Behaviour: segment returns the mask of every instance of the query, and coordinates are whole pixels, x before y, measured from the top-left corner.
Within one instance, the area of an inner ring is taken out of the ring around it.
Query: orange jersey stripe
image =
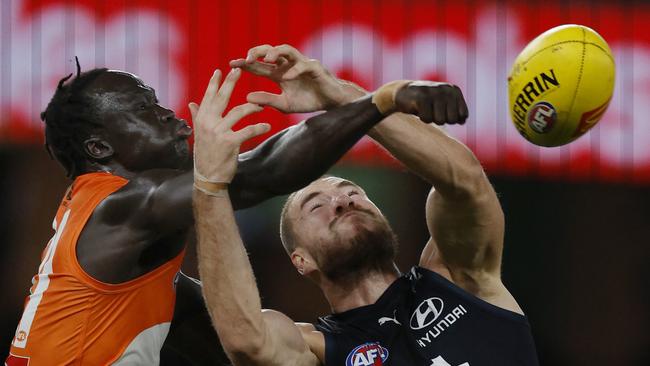
[[[184,252],[148,274],[122,284],[113,285],[96,280],[83,271],[76,257],[77,240],[84,226],[96,207],[108,196],[129,183],[126,179],[106,173],[90,173],[78,177],[62,201],[54,221],[55,234],[43,252],[38,274],[34,277],[21,320],[16,331],[7,362],[9,366],[21,364],[27,358],[32,365],[60,365],[157,364],[160,350],[168,331],[173,314],[175,299],[174,281],[179,271]]]

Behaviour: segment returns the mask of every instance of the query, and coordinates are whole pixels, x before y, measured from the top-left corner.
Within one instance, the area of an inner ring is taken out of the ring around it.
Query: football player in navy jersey
[[[238,232],[226,187],[235,172],[239,145],[245,138],[218,120],[213,127],[196,121],[196,167],[194,201],[199,249],[199,266],[207,306],[226,353],[236,365],[412,365],[435,366],[538,365],[528,320],[500,278],[504,233],[504,219],[499,201],[478,160],[468,148],[432,124],[464,123],[468,112],[460,89],[450,84],[421,81],[399,81],[386,84],[371,94],[332,76],[318,61],[308,59],[292,47],[263,45],[250,50],[246,59],[234,60],[231,65],[278,82],[283,94],[249,93],[248,102],[272,106],[284,112],[328,110],[315,118],[334,121],[345,118],[377,123],[370,135],[406,166],[433,186],[426,202],[426,218],[431,237],[423,249],[420,262],[404,275],[394,265],[397,241],[385,217],[357,184],[341,178],[323,177],[289,197],[282,212],[281,233],[283,244],[298,272],[318,284],[333,309],[331,315],[321,318],[317,325],[299,324],[277,311],[263,311],[250,263]],[[315,143],[328,144],[327,135]]]

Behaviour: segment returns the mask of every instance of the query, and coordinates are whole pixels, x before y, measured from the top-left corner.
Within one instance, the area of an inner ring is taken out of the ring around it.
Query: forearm
[[[265,325],[261,313],[261,303],[252,268],[237,228],[230,200],[225,197],[215,197],[194,191],[194,205],[198,243],[199,272],[203,285],[203,293],[210,316],[224,348],[229,353],[238,352],[249,347],[257,347],[265,341],[266,333]]]
[[[425,124],[415,116],[399,113],[394,113],[370,131],[369,135],[384,147],[410,170],[432,184],[442,196],[451,198],[456,197],[464,197],[478,193],[482,188],[486,180],[485,176],[479,162],[471,151],[464,145],[448,135],[441,129],[431,124]]]
[[[381,121],[383,118],[368,96],[310,118],[273,136],[252,151],[241,155],[237,174],[231,189],[265,191],[270,196],[290,193],[306,185],[323,174],[335,163],[362,137],[374,126]],[[238,208],[256,204],[255,199],[233,200],[234,207]]]
[[[484,176],[479,162],[468,148],[448,135],[441,129],[433,125],[423,123],[418,117],[402,113],[393,113],[370,130],[368,134],[384,147],[410,170],[419,175],[430,183],[443,195],[450,196],[471,192],[484,181]],[[355,84],[346,81],[344,89],[348,100],[353,100],[369,93]]]

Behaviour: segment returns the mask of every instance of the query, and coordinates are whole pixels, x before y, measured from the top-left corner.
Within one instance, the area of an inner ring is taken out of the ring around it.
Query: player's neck
[[[352,279],[348,278],[336,281],[322,280],[320,286],[332,309],[333,313],[339,313],[362,306],[374,304],[390,285],[399,277],[398,269],[394,268],[387,271],[379,271],[367,272],[361,275],[356,276]]]
[[[127,179],[131,179],[137,174],[128,170],[119,163],[108,163],[106,164],[93,164],[88,170],[88,172],[107,172],[117,176],[123,177]]]

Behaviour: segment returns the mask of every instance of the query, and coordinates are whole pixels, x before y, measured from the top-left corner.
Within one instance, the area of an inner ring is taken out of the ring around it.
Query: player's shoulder
[[[149,199],[164,182],[185,173],[185,171],[169,169],[155,169],[136,174],[128,178],[128,182],[122,187],[106,197],[95,209],[93,215],[95,219],[98,219],[107,224],[119,224],[130,220],[135,216],[141,215],[147,208]]]

